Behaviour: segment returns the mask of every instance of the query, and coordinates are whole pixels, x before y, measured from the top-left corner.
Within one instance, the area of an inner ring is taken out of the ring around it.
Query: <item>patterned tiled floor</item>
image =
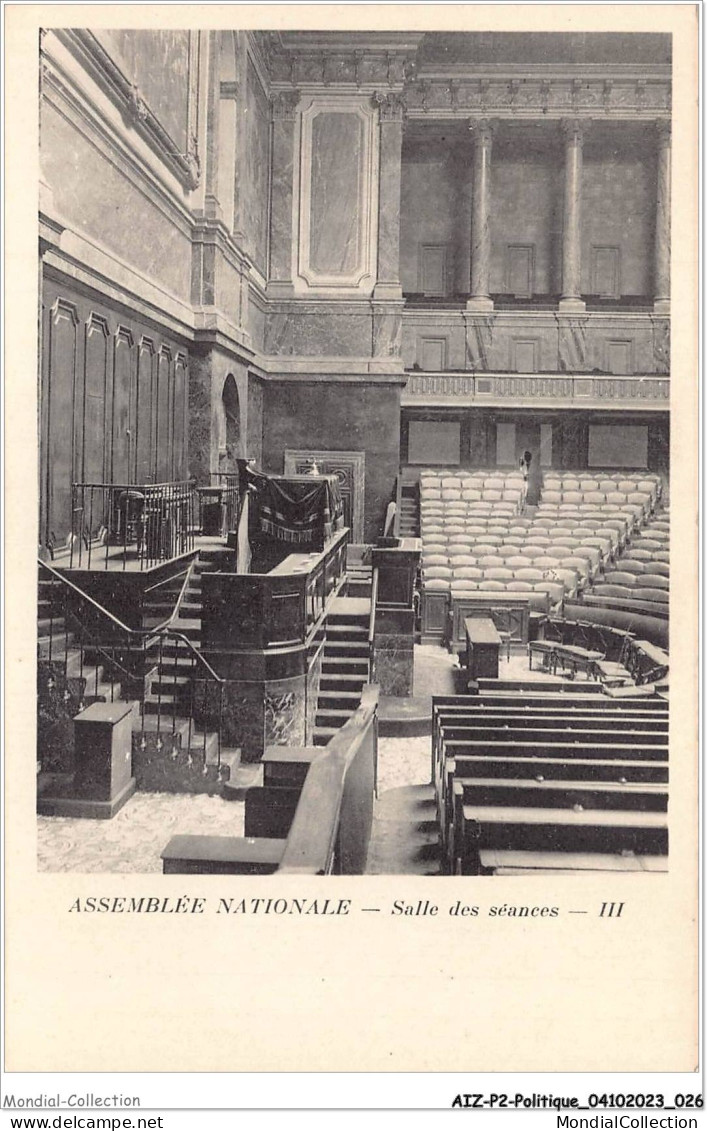
[[[180,834],[243,835],[243,803],[205,795],[179,795],[160,793],[136,793],[112,820],[99,820],[52,817],[38,817],[38,870],[44,872],[101,873],[162,873],[160,853],[172,835]]]

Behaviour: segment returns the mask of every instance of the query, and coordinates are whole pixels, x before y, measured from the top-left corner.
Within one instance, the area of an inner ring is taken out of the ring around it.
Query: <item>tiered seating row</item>
[[[520,513],[525,497],[525,482],[519,470],[493,472],[488,470],[478,471],[459,470],[446,474],[439,471],[423,469],[420,473],[419,487],[421,500],[452,502],[464,502],[472,505],[480,513]]]
[[[607,570],[586,593],[586,598],[593,603],[598,601],[606,607],[625,607],[624,602],[645,604],[648,612],[654,607],[667,613],[669,598],[670,561],[669,554],[669,511],[658,511],[653,519],[634,535],[614,564],[614,568]]]
[[[625,471],[607,474],[586,472],[551,472],[544,474],[541,503],[573,503],[582,502],[602,504],[634,505],[647,514],[654,510],[660,496],[662,488],[660,477],[653,473],[633,473]]]
[[[445,622],[450,603],[475,591],[526,594],[531,611],[540,612],[548,598],[553,608],[558,610],[565,599],[579,598],[592,582],[605,582],[599,574],[613,574],[613,563],[654,510],[660,491],[660,478],[641,474],[629,479],[624,471],[613,478],[572,473],[547,473],[546,482],[560,489],[561,501],[541,502],[533,516],[510,512],[516,504],[502,501],[510,483],[523,493],[525,485],[520,471],[507,472],[504,477],[486,472],[461,472],[450,475],[423,471],[420,478],[420,528],[422,543],[423,636],[429,630],[429,640],[440,630],[431,627]],[[646,576],[639,599],[649,606],[667,586],[654,577],[666,574],[667,563]],[[497,492],[497,502],[477,498],[479,490]],[[622,579],[609,576],[608,585],[619,586]],[[623,492],[606,490],[609,486],[626,488]]]
[[[611,525],[599,520],[586,520],[580,527],[545,519],[513,518],[465,519],[455,512],[440,514],[431,503],[421,514],[423,588],[431,591],[459,593],[481,589],[487,591],[548,592],[554,605],[566,595],[573,596],[589,582],[617,550],[621,535],[620,524]]]
[[[489,874],[511,854],[514,868],[573,868],[662,867],[653,859],[642,865],[635,855],[667,856],[668,704],[655,698],[637,702],[608,699],[601,695],[487,690],[474,697],[436,697],[433,701],[432,775],[436,791],[442,841],[450,871],[457,874]]]

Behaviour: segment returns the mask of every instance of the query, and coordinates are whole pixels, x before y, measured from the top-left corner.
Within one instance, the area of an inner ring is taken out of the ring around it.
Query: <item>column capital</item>
[[[561,119],[561,128],[564,140],[567,145],[577,146],[581,147],[583,144],[587,124],[585,120],[574,118]]]
[[[664,146],[669,147],[671,144],[672,126],[670,121],[665,119],[660,119],[655,121],[655,128],[658,144],[662,147]]]
[[[300,97],[300,91],[296,89],[289,89],[276,92],[273,96],[272,101],[272,115],[273,119],[295,120],[296,112]]]
[[[494,133],[497,127],[497,122],[489,118],[470,118],[468,121],[468,129],[475,141],[482,146],[491,147]]]
[[[387,122],[394,121],[401,122],[405,115],[406,107],[404,98],[401,92],[383,92],[375,91],[372,96],[372,100],[375,106],[379,107],[381,122]]]

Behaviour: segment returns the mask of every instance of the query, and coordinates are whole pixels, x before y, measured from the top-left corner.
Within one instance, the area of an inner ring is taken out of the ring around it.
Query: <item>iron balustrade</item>
[[[226,532],[237,530],[239,524],[243,502],[239,486],[240,476],[238,472],[211,472],[211,479],[212,486],[221,488],[221,502],[224,508],[224,528]]]
[[[88,700],[133,700],[139,704],[140,744],[144,750],[151,735],[159,751],[171,739],[174,756],[181,742],[189,752],[202,753],[205,773],[210,733],[215,735],[217,768],[221,763],[225,681],[218,675],[185,634],[172,626],[191,578],[193,563],[187,572],[173,612],[161,624],[147,630],[128,627],[52,566],[39,560],[39,580],[51,586],[44,599],[48,607],[38,644],[38,662],[50,665],[67,680],[78,680],[80,691],[78,710],[84,710]],[[151,690],[156,682],[156,693]]]
[[[68,560],[69,568],[129,569],[146,570],[158,563],[193,551],[198,527],[198,498],[195,480],[185,480],[163,483],[139,484],[73,483],[72,488],[72,526]]]

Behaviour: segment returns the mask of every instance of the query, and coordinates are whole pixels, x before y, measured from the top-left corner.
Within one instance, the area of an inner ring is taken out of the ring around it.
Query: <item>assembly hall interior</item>
[[[98,872],[494,875],[668,869],[671,36],[662,34],[348,31],[128,30],[47,29],[40,34],[40,264],[37,759],[38,868],[47,872]]]

